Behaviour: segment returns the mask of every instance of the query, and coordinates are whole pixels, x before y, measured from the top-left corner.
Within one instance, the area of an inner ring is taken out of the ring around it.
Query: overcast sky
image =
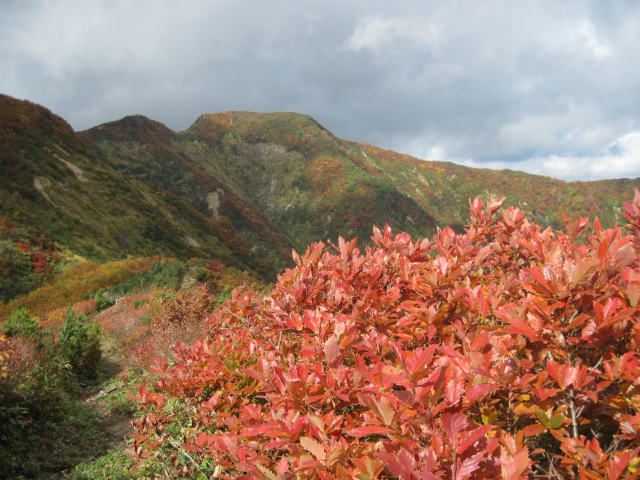
[[[426,159],[443,160],[491,168],[510,168],[567,179],[640,177],[640,1],[497,1],[253,0],[124,1],[110,0],[0,0],[0,92],[43,104],[81,130],[137,112],[162,122],[174,130],[186,129],[200,114],[229,110],[294,111],[309,114],[341,138],[366,142]]]

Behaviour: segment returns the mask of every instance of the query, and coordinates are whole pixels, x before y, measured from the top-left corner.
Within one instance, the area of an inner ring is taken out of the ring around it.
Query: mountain
[[[396,229],[422,236],[434,233],[437,225],[462,229],[468,215],[468,199],[475,197],[507,196],[507,204],[519,206],[541,224],[563,227],[562,215],[598,217],[604,225],[611,225],[619,220],[622,202],[631,198],[640,181],[627,179],[590,182],[570,182],[518,172],[470,168],[450,163],[426,161],[368,145],[338,138],[310,117],[294,113],[274,113],[227,112],[200,116],[187,130],[177,133],[162,127],[162,150],[154,142],[158,135],[124,135],[130,117],[83,132],[84,137],[95,143],[115,168],[157,188],[166,188],[185,199],[205,214],[207,210],[205,190],[199,184],[206,178],[219,180],[213,195],[217,204],[225,199],[241,199],[256,210],[270,228],[275,227],[296,249],[303,249],[310,243],[319,239],[335,239],[337,235],[369,237],[372,224],[390,223]],[[170,166],[155,161],[170,154],[175,160]],[[234,221],[235,216],[224,204],[218,210]],[[181,180],[167,183],[169,168]],[[242,228],[242,233],[249,236],[251,229]],[[156,124],[145,118],[147,125]]]
[[[90,259],[103,260],[132,255],[162,254],[182,258],[196,257],[211,258],[273,279],[277,271],[290,264],[290,249],[303,250],[313,241],[356,236],[368,240],[372,225],[390,224],[396,230],[422,236],[433,234],[438,226],[448,225],[461,231],[468,215],[468,198],[506,196],[508,205],[518,205],[540,224],[562,227],[562,215],[598,217],[605,226],[620,220],[622,202],[630,200],[640,181],[627,179],[590,182],[569,182],[517,172],[476,169],[445,162],[425,161],[365,144],[339,139],[309,116],[293,113],[228,112],[202,115],[185,131],[175,132],[156,121],[135,114],[79,133],[44,107],[0,95],[0,239],[1,245],[0,271],[14,268],[6,253],[16,241],[45,245],[55,244]]]
[[[54,243],[67,248],[73,253],[98,261],[123,257],[129,254],[148,256],[158,254],[183,258],[196,257],[212,258],[243,269],[255,271],[272,278],[276,270],[272,261],[253,252],[230,222],[217,220],[202,214],[179,196],[167,190],[157,189],[132,175],[127,175],[112,167],[112,162],[90,141],[73,131],[66,122],[41,106],[0,95],[0,243],[0,270],[12,270],[16,265],[16,253],[10,244],[18,241],[41,249]]]

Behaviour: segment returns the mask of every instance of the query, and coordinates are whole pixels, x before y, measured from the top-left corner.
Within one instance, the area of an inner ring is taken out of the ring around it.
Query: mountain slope
[[[170,152],[186,166],[176,168],[184,185],[172,187],[174,192],[196,189],[201,175],[216,179],[220,186],[215,198],[238,198],[252,207],[270,229],[285,237],[296,249],[303,249],[310,243],[319,239],[335,239],[337,235],[369,237],[372,224],[390,223],[395,229],[418,235],[433,234],[437,225],[449,225],[461,230],[467,217],[469,197],[507,196],[507,205],[519,206],[531,212],[534,220],[544,225],[563,227],[562,215],[598,217],[605,226],[619,221],[622,202],[631,198],[640,181],[627,179],[590,182],[570,182],[518,172],[469,168],[451,163],[425,161],[369,145],[338,139],[309,116],[292,113],[274,113],[226,112],[203,115],[186,131],[177,133],[164,129],[163,153]],[[152,166],[147,162],[143,173],[136,174],[134,167],[144,161],[140,147],[114,134],[107,138],[103,131],[116,126],[108,124],[86,132],[86,137],[96,141],[107,158],[120,151],[117,162],[123,162],[122,150],[127,149],[125,165],[116,166],[157,187],[167,173],[156,174],[156,180],[148,180]],[[251,229],[243,228],[242,232],[246,239],[251,235]],[[237,215],[227,215],[237,227]],[[191,181],[187,176],[190,171],[198,172]],[[191,199],[194,205],[204,197]]]
[[[365,144],[339,139],[306,114],[233,112],[201,115],[187,130],[179,133],[143,116],[129,116],[76,134],[65,121],[42,107],[0,95],[0,241],[27,239],[32,243],[57,243],[76,253],[94,259],[118,258],[128,254],[149,255],[158,253],[185,258],[196,256],[218,259],[268,278],[290,263],[290,249],[304,250],[313,241],[356,236],[368,240],[372,225],[390,224],[394,229],[420,236],[433,234],[438,225],[462,229],[467,215],[469,198],[507,197],[507,204],[525,208],[539,224],[563,227],[562,215],[598,217],[606,227],[620,220],[622,202],[631,198],[640,181],[628,179],[569,183],[560,180],[518,172],[475,169],[449,163],[425,161]],[[0,272],[9,263],[0,256]]]
[[[599,217],[603,224],[611,225],[620,219],[621,203],[632,198],[633,192],[640,184],[638,179],[605,180],[594,182],[570,182],[518,172],[469,168],[451,163],[425,161],[368,145],[339,139],[308,117],[295,114],[254,114],[243,111],[201,116],[182,136],[206,144],[210,153],[193,159],[203,167],[208,163],[227,170],[229,176],[243,183],[243,188],[252,193],[263,211],[278,224],[288,229],[287,212],[294,205],[297,217],[310,219],[316,235],[319,231],[329,234],[337,230],[347,236],[356,234],[368,236],[371,222],[379,224],[388,221],[396,228],[419,234],[432,233],[435,225],[451,225],[461,228],[468,214],[468,199],[474,197],[506,196],[508,205],[518,205],[532,212],[535,220],[544,225],[563,226],[562,215]]]
[[[67,123],[44,108],[25,101],[20,101],[0,95],[0,142],[1,159],[0,194],[1,216],[12,228],[2,232],[3,238],[16,237],[15,229],[25,238],[50,238],[80,255],[99,260],[122,257],[128,254],[145,255],[162,254],[186,258],[196,256],[215,258],[242,268],[255,270],[267,276],[274,275],[273,267],[250,250],[232,226],[213,222],[178,196],[167,191],[155,190],[142,181],[114,169],[92,142],[75,133]]]
[[[226,186],[228,179],[220,179],[216,176],[201,170],[186,158],[179,148],[175,148],[181,137],[161,124],[142,116],[130,116],[118,121],[103,125],[82,133],[84,137],[95,144],[112,167],[130,177],[143,182],[154,190],[168,192],[187,203],[213,225],[237,232],[260,258],[273,259],[277,269],[282,268],[289,257],[292,245],[282,233],[256,211],[252,205]]]

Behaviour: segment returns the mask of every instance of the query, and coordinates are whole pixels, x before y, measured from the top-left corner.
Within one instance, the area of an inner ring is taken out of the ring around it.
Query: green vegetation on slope
[[[273,278],[282,261],[274,263],[274,259],[281,259],[287,247],[275,254],[277,242],[272,242],[268,252],[254,252],[226,217],[213,218],[200,212],[181,191],[172,192],[153,182],[145,183],[133,175],[113,167],[107,157],[88,139],[74,132],[67,123],[44,108],[26,101],[0,95],[0,240],[0,269],[3,279],[0,285],[0,300],[5,301],[46,283],[50,278],[43,274],[54,269],[57,252],[66,248],[70,253],[98,261],[121,258],[127,255],[152,255],[159,254],[181,258],[201,257],[218,259],[225,264],[256,272],[266,278]],[[182,171],[175,164],[162,172],[170,186],[173,172]],[[47,271],[43,273],[37,263],[47,262]],[[196,171],[189,180],[201,177]]]

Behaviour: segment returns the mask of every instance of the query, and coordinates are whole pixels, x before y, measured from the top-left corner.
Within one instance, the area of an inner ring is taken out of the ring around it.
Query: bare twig
[[[569,403],[569,407],[571,415],[572,429],[573,438],[578,438],[578,419],[579,415],[576,409],[575,402],[575,390],[572,384],[568,391]],[[569,364],[573,369],[573,362],[571,353],[567,344],[565,348]],[[575,315],[571,318],[575,317]]]
[[[198,466],[194,459],[175,442],[172,438],[168,438],[168,441],[175,449],[180,451],[187,459],[191,461],[191,462],[194,466]]]
[[[115,386],[106,390],[102,390],[95,396],[91,398],[90,397],[90,401],[95,402],[97,401],[104,396],[105,396],[114,391],[119,387]]]
[[[549,479],[554,478],[561,479],[559,480],[564,480],[564,479],[556,469],[554,465],[553,459],[549,453],[545,451],[545,456],[546,456],[549,468],[547,473]]]
[[[603,363],[603,356],[601,356],[597,363],[591,368],[596,369]]]
[[[579,414],[576,410],[575,403],[575,393],[572,385],[569,391],[569,406],[571,414],[572,427],[573,433],[573,438],[578,438],[578,420]],[[581,408],[580,412],[583,410]]]

